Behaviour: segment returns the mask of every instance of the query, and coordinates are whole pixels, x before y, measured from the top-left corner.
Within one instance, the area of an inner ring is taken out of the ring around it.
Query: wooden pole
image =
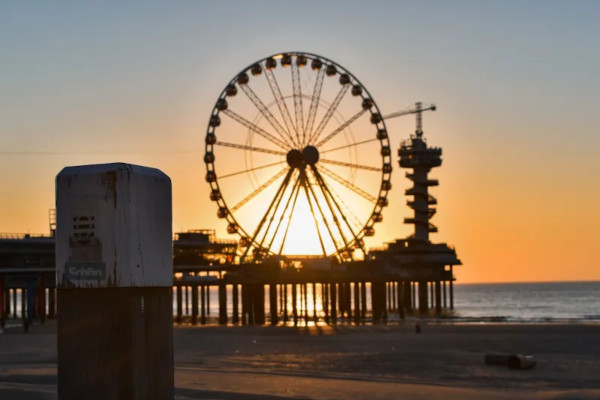
[[[28,296],[28,292],[27,288],[21,288],[21,318],[25,320],[27,319],[28,305],[28,300],[27,302]]]
[[[378,324],[380,320],[381,316],[380,305],[379,300],[380,302],[380,297],[378,292],[379,286],[377,282],[373,281],[371,283],[371,302],[372,316],[372,320],[373,324]]]
[[[308,325],[308,285],[305,283],[303,283],[303,288],[304,308],[304,313],[303,311],[305,326]]]
[[[316,286],[316,282],[312,282],[312,289],[313,309],[313,320],[315,324],[318,322],[317,307],[317,294],[316,296],[317,291]]]
[[[176,285],[176,322],[181,324],[182,320],[182,288],[179,284],[177,287]]]
[[[331,302],[331,320],[333,325],[337,325],[337,284],[334,282],[330,284]]]
[[[353,317],[352,312],[352,286],[351,282],[347,281],[349,282],[345,282],[346,300],[346,310],[348,322],[352,322],[351,321]]]
[[[227,319],[228,321],[227,312],[227,291],[226,284],[222,281],[218,285],[219,307],[219,325],[227,325]]]
[[[362,321],[366,321],[367,305],[367,298],[366,294],[367,294],[366,286],[366,282],[364,281],[360,283],[360,288],[361,308],[361,317]]]
[[[453,271],[452,273],[453,268],[454,267],[450,266],[450,277],[449,286],[450,304],[450,309],[454,309],[453,287],[453,279],[454,281],[453,275]]]
[[[247,284],[241,284],[241,300],[242,306],[241,317],[241,321],[242,325],[251,324],[248,320],[248,316],[249,312],[248,307],[248,297],[249,293],[248,292]]]
[[[288,297],[288,287],[287,283],[286,283],[282,285],[283,306],[283,320],[284,324],[287,323],[288,319],[288,303],[287,305]]]
[[[210,283],[206,285],[206,292],[205,290],[206,298],[206,312],[207,316],[210,316],[210,311],[211,313],[210,306],[210,290],[211,288]]]
[[[436,313],[440,314],[442,310],[441,291],[441,287],[439,279],[438,281],[435,281],[435,301]]]
[[[187,285],[186,284],[183,288],[184,294],[185,314],[183,315],[189,316],[190,314],[189,288],[191,288]]]
[[[358,325],[360,321],[360,295],[359,282],[354,282],[353,285],[354,308],[354,322],[357,326]]]
[[[48,299],[48,304],[49,302],[48,309],[48,319],[52,319],[56,317],[56,289],[54,288],[49,288]]]
[[[345,283],[341,282],[338,285],[338,303],[337,301],[339,313],[339,318],[341,319],[344,317],[346,300],[345,302],[345,289],[344,284]]]
[[[405,296],[404,294],[405,286],[403,281],[398,281],[397,284],[396,289],[397,305],[399,317],[403,320],[405,319],[405,303],[404,305]]]
[[[323,305],[323,309],[325,313],[325,320],[326,324],[330,324],[329,307],[329,284],[327,283],[322,283],[322,293]]]
[[[3,319],[6,319],[10,317],[11,307],[11,297],[10,288],[6,288],[5,291],[5,303],[4,307],[0,312],[1,314],[2,312]]]
[[[18,306],[17,299],[18,297],[17,288],[13,288],[12,293],[13,291],[13,319],[17,319],[18,317],[17,304]]]
[[[380,291],[381,299],[381,304],[382,318],[385,324],[387,322],[388,314],[388,307],[386,307],[386,304],[389,304],[387,297],[387,292],[385,288],[385,281],[381,283],[381,293]]]
[[[238,285],[239,284],[235,283],[232,286],[232,312],[233,314],[232,319],[232,323],[234,324],[238,324],[239,322],[239,296]]]
[[[430,308],[436,307],[435,306],[435,295],[434,282],[432,281],[433,282],[428,282],[428,286],[430,295],[430,302],[429,300]]]
[[[271,282],[269,285],[270,313],[270,319],[271,325],[277,325],[278,321],[277,298],[277,285]]]
[[[426,281],[420,281],[418,285],[419,297],[419,312],[423,314],[427,313],[429,308],[428,303],[428,282]]]
[[[201,299],[200,306],[200,314],[201,312],[200,319],[200,323],[203,325],[207,324],[206,323],[206,286],[203,284],[201,284],[200,289],[200,295]]]
[[[247,301],[246,305],[248,317],[248,325],[254,325],[256,321],[255,320],[255,310],[254,306],[255,296],[255,289],[253,284],[246,284],[245,291],[244,295],[245,295]]]
[[[5,287],[4,280],[4,276],[0,276],[0,328],[4,328],[5,324],[5,299],[6,295],[4,285]]]
[[[42,279],[38,293],[38,315],[39,313],[38,318],[39,318],[41,323],[45,323],[46,315],[47,317],[46,308],[46,288],[45,288],[43,280]]]
[[[386,297],[387,311],[388,313],[393,311],[394,309],[394,298],[393,300],[394,295],[394,291],[393,282],[387,282],[387,286],[388,286],[386,293]]]
[[[447,288],[446,281],[442,281],[443,295],[443,308],[446,309],[447,307]]]
[[[198,322],[198,294],[199,288],[198,284],[195,284],[192,288],[192,310],[191,323],[195,326]]]
[[[294,326],[297,326],[298,322],[297,298],[297,284],[293,282],[292,287],[292,304],[293,322]]]
[[[407,313],[412,313],[413,308],[412,297],[412,286],[410,281],[404,281],[403,286],[403,304],[405,309]]]
[[[254,299],[254,307],[255,323],[259,325],[264,325],[266,321],[265,320],[265,289],[263,283],[255,284]]]

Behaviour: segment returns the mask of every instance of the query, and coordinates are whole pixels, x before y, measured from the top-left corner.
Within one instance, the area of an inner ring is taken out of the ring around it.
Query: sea
[[[497,283],[475,284],[454,284],[455,299],[454,303],[455,309],[450,318],[460,321],[482,323],[488,322],[527,323],[565,323],[569,324],[588,323],[600,323],[600,281],[589,281],[585,282],[555,282],[533,283]]]

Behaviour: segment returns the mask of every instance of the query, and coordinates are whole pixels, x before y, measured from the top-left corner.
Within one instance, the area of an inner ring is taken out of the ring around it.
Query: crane
[[[407,110],[398,111],[388,115],[382,117],[384,120],[410,114],[416,114],[416,130],[415,132],[418,138],[421,138],[423,134],[422,125],[422,112],[427,111],[436,111],[436,105],[432,104],[424,108],[423,107],[421,102],[416,102],[415,107]]]

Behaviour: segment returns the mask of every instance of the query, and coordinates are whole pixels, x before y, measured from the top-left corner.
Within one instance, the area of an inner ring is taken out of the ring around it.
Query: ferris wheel
[[[387,195],[391,187],[391,154],[387,131],[379,109],[370,94],[354,75],[338,64],[322,56],[301,52],[288,52],[269,56],[246,67],[227,84],[216,102],[211,114],[205,139],[206,180],[210,186],[210,199],[217,204],[217,217],[227,220],[227,233],[240,235],[241,261],[259,261],[272,255],[309,254],[335,256],[340,260],[360,258],[366,254],[364,238],[375,235],[374,225],[382,220],[382,208],[388,205]]]

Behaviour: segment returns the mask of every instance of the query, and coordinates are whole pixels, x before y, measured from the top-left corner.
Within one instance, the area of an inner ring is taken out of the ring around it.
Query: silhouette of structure
[[[413,217],[405,218],[404,223],[414,225],[414,233],[408,237],[388,244],[386,250],[375,250],[370,252],[371,259],[382,259],[388,269],[397,270],[401,276],[409,276],[417,282],[418,308],[420,313],[426,313],[430,308],[430,301],[436,312],[440,313],[446,307],[447,297],[450,301],[450,308],[453,309],[453,265],[462,265],[454,249],[443,243],[436,244],[430,241],[429,234],[437,232],[438,228],[429,221],[436,213],[437,200],[429,192],[429,188],[439,185],[438,180],[428,178],[432,169],[442,165],[442,149],[428,146],[423,136],[422,121],[422,111],[435,110],[435,105],[425,108],[417,102],[415,108],[404,112],[392,114],[383,118],[390,118],[411,113],[416,114],[416,130],[409,140],[402,143],[398,151],[400,168],[410,169],[405,175],[414,185],[406,190],[405,195],[413,197],[406,203],[413,211]],[[416,292],[414,288],[408,292]]]
[[[444,243],[432,243],[429,235],[438,231],[430,221],[435,214],[437,201],[428,191],[439,183],[429,177],[430,171],[442,164],[442,148],[429,147],[423,137],[422,112],[435,110],[435,106],[424,107],[418,102],[414,108],[383,116],[367,89],[346,69],[329,59],[310,53],[292,52],[273,55],[246,67],[227,84],[213,108],[205,137],[206,180],[210,187],[210,199],[217,204],[217,216],[227,222],[227,233],[240,235],[239,241],[216,240],[214,230],[196,230],[176,234],[173,244],[174,297],[176,321],[183,322],[189,316],[192,323],[207,323],[210,315],[211,291],[218,291],[218,324],[264,324],[269,316],[271,324],[294,322],[357,323],[386,321],[393,312],[402,318],[408,313],[440,313],[453,307],[453,266],[461,264],[454,249]],[[30,237],[0,238],[0,322],[9,317],[17,318],[17,299],[24,319],[29,320],[40,314],[54,316],[54,245],[55,215],[50,213],[50,237]],[[385,248],[366,251],[365,239],[375,235],[375,223],[381,223],[391,187],[392,154],[385,120],[415,113],[417,125],[415,133],[398,150],[400,167],[410,170],[405,174],[412,184],[405,192],[410,198],[407,204],[413,212],[404,222],[415,227],[412,235],[387,244]],[[323,254],[300,257],[286,255],[284,249],[289,232],[298,228],[294,223],[303,218],[301,205],[310,212],[302,223],[313,224],[314,234],[304,234],[303,239],[317,239]],[[236,180],[245,177],[254,183],[254,190]],[[223,166],[217,177],[216,162]],[[311,83],[307,92],[301,82]]]

